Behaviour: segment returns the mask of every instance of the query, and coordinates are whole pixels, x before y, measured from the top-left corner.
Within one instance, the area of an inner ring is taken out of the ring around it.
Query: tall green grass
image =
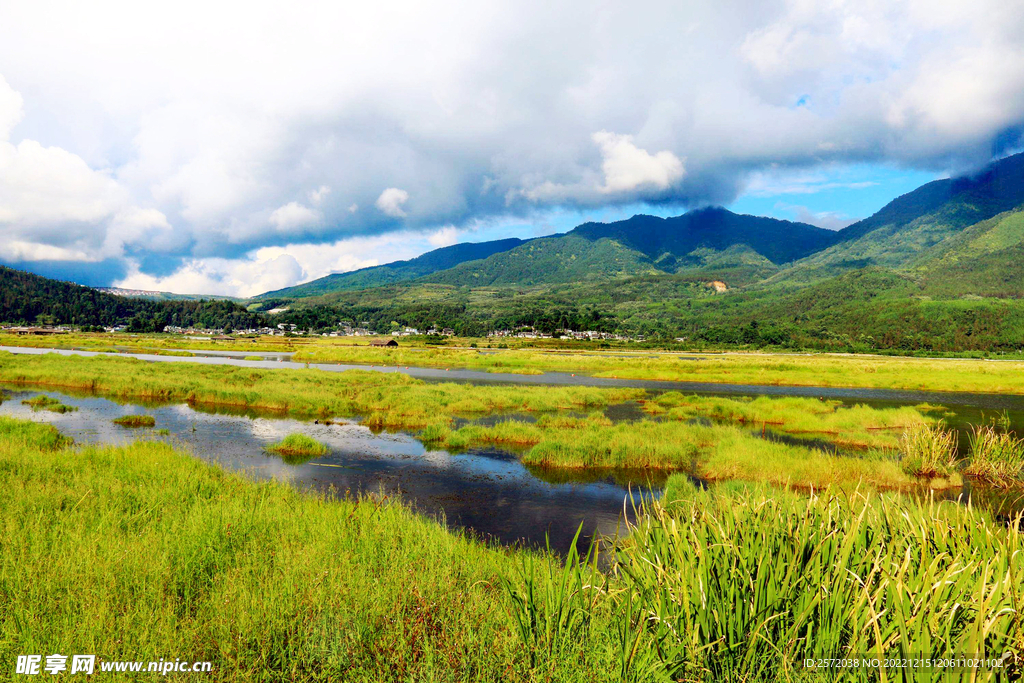
[[[503,577],[514,576],[522,551],[496,550],[448,531],[387,498],[338,499],[305,494],[279,483],[256,483],[202,462],[161,443],[141,442],[125,447],[67,448],[52,427],[0,418],[0,601],[0,659],[10,672],[19,653],[97,653],[101,659],[154,660],[178,657],[215,663],[207,681],[415,681],[536,680],[505,603]],[[544,662],[553,680],[615,681],[600,647],[581,643],[566,660]]]
[[[617,600],[629,600],[632,629],[649,629],[662,662],[673,677],[682,680],[792,680],[809,674],[802,668],[805,659],[863,656],[884,658],[1019,653],[1024,646],[1022,547],[1019,517],[1008,532],[972,507],[933,503],[920,506],[898,498],[824,494],[801,497],[754,490],[719,496],[711,490],[678,501],[670,512],[657,505],[646,510],[621,546],[617,574],[628,588]],[[833,673],[839,679],[878,680],[878,671]],[[919,680],[924,671],[890,671],[891,679]]]
[[[998,431],[994,425],[973,426],[969,435],[970,443],[970,461],[964,471],[964,475],[995,486],[1012,486],[1024,483],[1024,440],[1006,432]]]
[[[903,470],[916,476],[931,477],[947,477],[954,474],[958,470],[957,439],[956,431],[921,424],[913,427],[903,432],[898,442],[898,454]]]

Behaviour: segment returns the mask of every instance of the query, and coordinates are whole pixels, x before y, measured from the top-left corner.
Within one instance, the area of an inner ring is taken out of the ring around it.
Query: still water
[[[472,450],[456,454],[427,448],[406,433],[376,433],[352,420],[338,420],[328,425],[249,413],[205,412],[183,404],[122,404],[86,394],[27,390],[23,387],[6,386],[0,415],[50,423],[80,444],[124,444],[139,439],[161,440],[181,446],[199,458],[259,479],[277,479],[301,488],[335,492],[339,495],[365,493],[397,494],[419,512],[499,543],[543,547],[549,538],[552,549],[566,552],[578,527],[583,526],[583,544],[596,536],[614,536],[621,527],[624,513],[632,517],[632,499],[657,494],[657,488],[641,482],[599,476],[594,480],[562,480],[526,468],[513,453],[496,450]],[[331,448],[327,455],[301,464],[287,464],[264,448],[297,431],[309,435]],[[55,398],[78,411],[59,414],[31,408],[20,401],[42,394]],[[129,429],[111,423],[114,418],[135,414],[151,414],[156,420],[155,428]]]

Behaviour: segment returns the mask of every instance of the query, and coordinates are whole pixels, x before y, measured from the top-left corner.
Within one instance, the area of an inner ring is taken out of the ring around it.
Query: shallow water
[[[553,549],[566,552],[578,527],[583,526],[583,545],[596,535],[611,536],[619,530],[625,512],[631,513],[630,495],[659,495],[654,487],[604,475],[587,478],[531,472],[510,452],[480,449],[454,454],[441,450],[429,450],[407,433],[376,433],[352,420],[341,420],[329,425],[249,413],[205,412],[183,404],[124,404],[76,392],[34,391],[6,385],[6,399],[0,406],[0,415],[50,423],[77,442],[91,444],[126,444],[138,439],[160,440],[180,445],[199,458],[254,477],[288,482],[298,487],[345,494],[370,493],[398,494],[417,511],[500,543],[543,547],[547,536]],[[265,447],[296,431],[308,435],[330,447],[328,455],[300,464],[289,464],[265,451]],[[34,410],[20,402],[43,393],[79,410],[63,414]],[[149,414],[157,420],[154,428],[129,429],[113,424],[112,419],[131,414]],[[168,429],[171,435],[159,436],[157,429]]]
[[[82,350],[0,346],[0,351],[32,355],[51,353],[67,355],[130,357],[155,362],[187,362],[251,367],[300,369],[311,368],[334,372],[356,369],[388,373],[401,373],[422,379],[489,384],[508,384],[568,386],[628,387],[657,391],[676,390],[689,393],[728,396],[792,396],[831,399],[871,404],[875,401],[893,405],[911,405],[930,403],[956,409],[961,407],[987,411],[992,414],[1004,411],[1024,414],[1024,395],[962,392],[949,392],[833,387],[795,386],[617,379],[556,372],[531,375],[500,373],[455,368],[450,369],[407,366],[328,363],[302,363],[289,360],[291,354],[276,352],[209,351],[189,351],[193,356],[176,356],[138,353],[108,353]],[[245,356],[266,355],[266,360],[246,361]]]

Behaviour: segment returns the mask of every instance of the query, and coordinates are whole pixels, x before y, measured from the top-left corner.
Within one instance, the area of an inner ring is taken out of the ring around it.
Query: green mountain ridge
[[[258,295],[255,300],[282,298],[296,298],[318,296],[332,292],[370,288],[414,279],[454,267],[466,261],[486,258],[493,254],[511,249],[528,241],[517,237],[480,243],[462,243],[434,250],[412,259],[359,269],[354,271],[333,274],[299,285]]]

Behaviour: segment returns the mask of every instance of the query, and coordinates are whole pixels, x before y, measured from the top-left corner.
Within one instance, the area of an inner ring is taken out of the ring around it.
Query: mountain
[[[161,300],[119,296],[72,283],[64,282],[9,268],[0,266],[0,322],[22,324],[69,324],[87,326],[112,326],[129,323],[133,331],[162,330],[165,325],[177,325],[187,327],[248,329],[265,324],[262,317],[231,301]]]
[[[259,300],[282,298],[299,298],[319,296],[327,293],[363,289],[410,280],[454,267],[464,262],[486,258],[496,253],[503,252],[525,243],[517,237],[478,243],[463,243],[437,249],[410,260],[399,261],[343,273],[336,273],[299,285],[265,293],[255,298]]]
[[[586,223],[567,233],[538,239],[480,261],[471,261],[424,278],[423,282],[464,286],[524,286],[641,276],[660,273],[700,272],[712,277],[718,272],[729,269],[746,268],[765,277],[784,264],[834,244],[835,232],[800,223],[733,213],[721,208],[705,208],[672,218],[641,215],[608,224]]]
[[[143,298],[157,300],[223,300],[238,301],[241,300],[235,297],[222,295],[188,294],[179,294],[154,290],[143,290],[112,287],[98,287],[97,290],[101,292],[117,296],[135,298]]]
[[[679,217],[663,218],[641,215],[622,221],[607,224],[595,223],[583,224],[569,233],[594,241],[609,239],[642,253],[659,264],[662,270],[677,270],[695,265],[695,260],[686,258],[698,250],[725,251],[738,245],[743,245],[773,263],[779,265],[800,259],[834,244],[836,240],[836,232],[805,224],[769,218],[736,214],[718,206],[691,211]]]
[[[776,280],[786,279],[807,280],[835,275],[851,269],[875,266],[900,269],[921,262],[921,255],[973,225],[1024,205],[1024,154],[1018,154],[995,162],[974,175],[931,182],[894,200],[870,217],[849,226],[838,232],[835,244],[806,258],[791,271],[776,276]]]

